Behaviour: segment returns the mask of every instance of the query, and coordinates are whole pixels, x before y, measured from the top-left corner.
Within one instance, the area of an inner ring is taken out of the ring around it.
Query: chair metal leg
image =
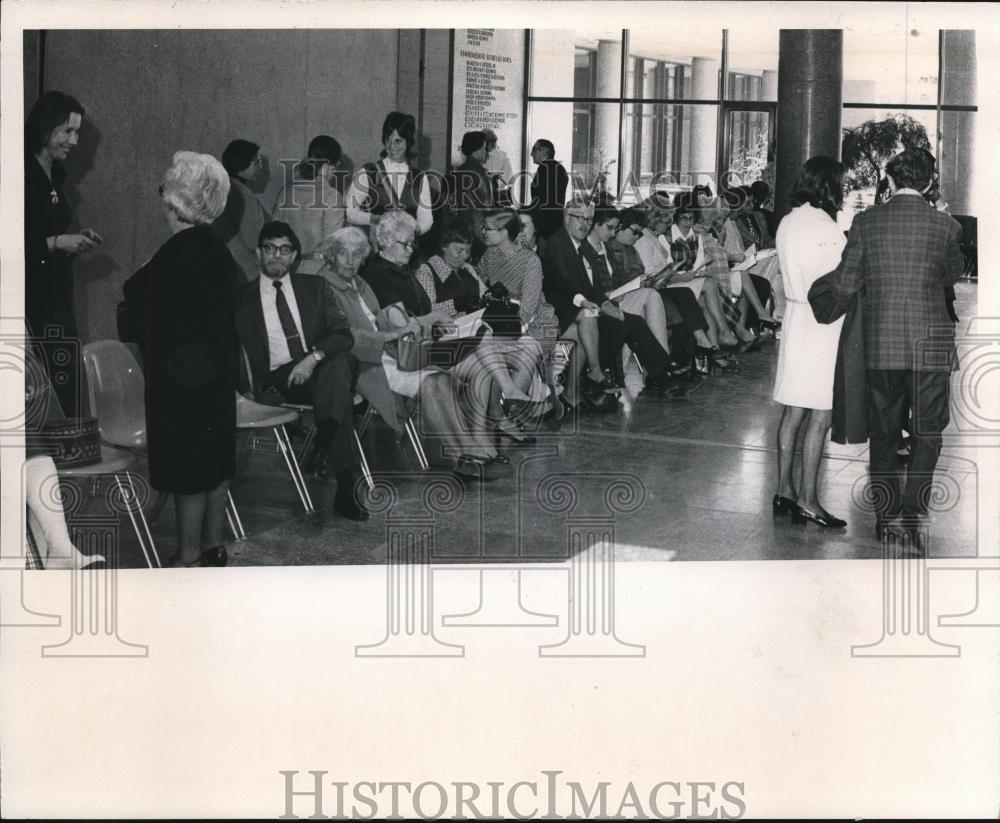
[[[152,554],[158,567],[162,567],[162,564],[158,556],[148,523],[142,508],[142,505],[136,492],[132,472],[126,474],[134,503],[136,508],[139,521],[142,526]]]
[[[360,422],[356,428],[359,435],[363,436],[372,419],[376,413],[374,408],[370,405],[369,405],[364,414]]]
[[[242,523],[234,500],[231,493],[227,491],[227,495],[228,501],[226,509],[226,515],[229,526],[236,540],[241,540],[246,538],[246,534]]]
[[[304,437],[297,456],[300,465],[306,464],[311,455],[316,443],[318,433],[315,425],[310,425]]]
[[[370,491],[374,491],[374,480],[357,430],[354,430],[354,436],[359,455],[362,473]]]
[[[283,424],[273,429],[279,448],[284,458],[292,480],[306,513],[311,513],[315,511],[309,492],[302,474],[288,435]]]
[[[421,469],[426,471],[429,467],[429,462],[417,433],[415,425],[411,417],[405,421],[404,428],[415,453]]]
[[[138,499],[135,495],[135,488],[129,472],[114,474],[115,481],[138,541],[141,550],[149,568],[158,568],[162,566],[155,548],[149,528]],[[128,490],[123,481],[123,475],[128,485]]]

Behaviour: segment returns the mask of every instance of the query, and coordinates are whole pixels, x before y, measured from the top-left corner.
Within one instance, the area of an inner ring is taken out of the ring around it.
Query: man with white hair
[[[670,380],[668,372],[671,362],[669,355],[657,341],[642,317],[624,312],[609,299],[601,284],[611,278],[604,249],[597,250],[587,240],[593,221],[594,207],[586,198],[576,195],[566,207],[563,227],[550,238],[543,257],[544,287],[546,298],[554,307],[562,332],[566,331],[582,312],[597,313],[600,369],[605,371],[626,342],[639,359],[647,375],[642,396],[659,399],[675,398],[684,395],[684,389]],[[597,381],[589,376],[584,382],[585,398],[614,390],[610,380]]]

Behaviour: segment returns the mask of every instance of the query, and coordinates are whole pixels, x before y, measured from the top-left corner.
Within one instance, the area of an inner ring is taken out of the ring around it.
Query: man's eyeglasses
[[[590,216],[571,213],[567,215],[581,223],[592,223],[594,219]]]
[[[294,251],[294,247],[289,244],[276,245],[272,243],[265,243],[260,247],[264,253],[273,255],[278,254],[285,256],[289,255]]]

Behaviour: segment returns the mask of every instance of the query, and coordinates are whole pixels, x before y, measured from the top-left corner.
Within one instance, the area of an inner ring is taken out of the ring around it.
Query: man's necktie
[[[590,285],[595,285],[594,281],[593,272],[586,254],[583,243],[581,243],[578,247],[577,251],[585,274],[590,282]]]
[[[596,286],[605,291],[612,291],[612,279],[606,256],[603,254],[598,254],[593,265],[593,272]]]
[[[277,313],[287,342],[290,355],[293,361],[297,362],[305,356],[305,350],[297,329],[289,306],[282,289],[282,281],[274,281]]]

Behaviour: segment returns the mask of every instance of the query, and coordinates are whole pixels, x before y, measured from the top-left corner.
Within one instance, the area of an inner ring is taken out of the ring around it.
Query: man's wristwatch
[[[325,353],[321,350],[315,349],[310,352],[311,355],[317,363],[322,361],[325,357]]]

